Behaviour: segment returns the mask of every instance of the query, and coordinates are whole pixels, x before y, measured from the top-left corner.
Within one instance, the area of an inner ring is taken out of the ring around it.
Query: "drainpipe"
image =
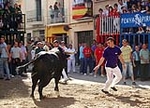
[[[93,18],[93,38],[97,39],[96,38],[95,33],[95,24],[94,23],[95,19]],[[94,0],[92,0],[93,6],[93,16],[92,17],[94,16],[95,12],[95,5]]]

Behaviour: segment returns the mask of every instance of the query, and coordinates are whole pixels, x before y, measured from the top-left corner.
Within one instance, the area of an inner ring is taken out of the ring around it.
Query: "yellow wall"
[[[68,36],[68,32],[64,31],[63,27],[65,27],[63,25],[59,25],[57,26],[47,26],[45,29],[45,31],[46,37],[50,37],[55,34],[60,34],[67,33]]]

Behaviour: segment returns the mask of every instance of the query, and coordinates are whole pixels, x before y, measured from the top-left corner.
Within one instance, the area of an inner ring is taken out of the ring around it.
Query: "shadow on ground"
[[[48,98],[48,97],[44,99],[40,101],[39,101],[35,99],[33,99],[35,105],[40,108],[64,108],[71,105],[75,103],[75,99],[72,97],[66,97],[52,98]]]
[[[25,78],[18,77],[14,77],[16,78],[12,78],[11,80],[0,80],[0,99],[10,99],[8,98],[16,96],[19,97],[29,97],[28,91],[29,92],[28,90],[30,87],[26,85],[25,84],[22,80]]]

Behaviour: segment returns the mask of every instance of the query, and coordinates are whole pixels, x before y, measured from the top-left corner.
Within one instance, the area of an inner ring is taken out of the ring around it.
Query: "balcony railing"
[[[43,9],[41,13],[42,14],[37,14],[39,13],[35,10],[30,10],[32,11],[27,11],[27,20],[28,24],[30,22],[42,22],[43,21],[43,17],[41,16],[43,16],[42,12],[43,14]]]
[[[109,17],[98,17],[96,25],[97,24],[99,24],[99,30],[100,34],[106,34],[119,33],[120,31],[120,18],[117,16],[113,16]]]
[[[67,11],[65,10],[68,10],[63,8],[60,10],[52,10],[54,11],[48,10],[48,17],[47,19],[48,21],[47,20],[48,24],[64,23],[68,23],[68,18]]]
[[[4,32],[4,34],[7,30],[7,32],[11,32],[16,31],[14,32],[19,31],[25,32],[26,31],[25,26],[25,14],[19,13],[17,14],[8,14],[10,15],[4,14],[2,17],[1,15],[2,18],[1,19],[2,23],[1,21],[2,25],[0,27],[0,32]]]

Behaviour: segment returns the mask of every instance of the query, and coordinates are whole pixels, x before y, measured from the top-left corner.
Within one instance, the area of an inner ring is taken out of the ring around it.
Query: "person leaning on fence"
[[[108,37],[106,41],[106,42],[108,46],[108,47],[105,48],[103,55],[100,60],[96,67],[94,69],[96,72],[103,63],[105,59],[106,63],[105,66],[107,77],[107,82],[106,80],[104,88],[101,91],[106,94],[109,94],[109,90],[110,88],[114,90],[114,91],[118,91],[117,90],[115,87],[116,84],[122,79],[122,75],[120,70],[117,64],[118,62],[118,58],[119,58],[122,64],[123,68],[125,68],[125,64],[123,59],[122,57],[122,53],[119,47],[114,44],[114,40],[115,41],[113,37]]]

